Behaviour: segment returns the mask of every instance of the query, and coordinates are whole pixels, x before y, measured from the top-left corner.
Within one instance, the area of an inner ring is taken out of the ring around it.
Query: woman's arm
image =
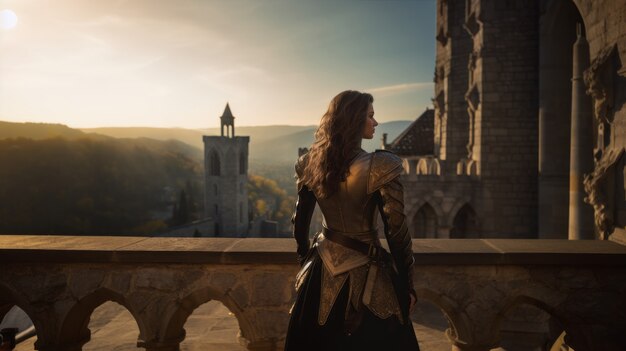
[[[415,295],[413,284],[413,268],[414,258],[412,248],[412,241],[405,221],[403,188],[398,176],[392,180],[384,184],[379,190],[381,200],[379,208],[383,222],[387,241],[401,279],[405,282],[410,294]]]
[[[298,260],[302,265],[304,258],[305,258],[310,246],[309,233],[310,222],[315,208],[316,200],[314,195],[306,186],[302,186],[299,190],[294,213],[292,217],[293,229],[293,236],[297,243],[297,248]]]

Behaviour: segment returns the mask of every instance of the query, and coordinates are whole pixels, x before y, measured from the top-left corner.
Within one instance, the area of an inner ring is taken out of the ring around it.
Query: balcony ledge
[[[172,263],[249,264],[253,263],[276,264],[295,263],[295,243],[294,239],[258,238],[173,238],[149,237],[10,235],[0,235],[0,263],[48,262],[53,263]],[[518,239],[412,239],[416,265],[597,265],[626,266],[626,247],[611,241],[585,241]]]

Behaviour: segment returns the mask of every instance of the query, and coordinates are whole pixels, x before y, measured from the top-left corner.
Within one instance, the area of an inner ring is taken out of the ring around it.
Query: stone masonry
[[[125,307],[135,319],[139,330],[137,346],[150,351],[178,351],[181,341],[185,339],[184,323],[195,308],[211,300],[221,301],[236,317],[241,331],[241,342],[250,350],[280,350],[284,342],[290,307],[295,297],[294,278],[298,269],[295,257],[295,242],[289,239],[90,237],[19,236],[0,236],[0,318],[14,304],[26,312],[34,323],[37,334],[36,349],[42,351],[79,351],[90,338],[88,324],[91,312],[106,301],[113,301]],[[545,312],[557,327],[554,337],[565,331],[567,344],[578,351],[622,350],[626,316],[626,247],[607,241],[546,240],[543,246],[537,247],[534,240],[434,240],[422,239],[413,242],[416,261],[415,286],[419,299],[429,301],[441,309],[450,324],[446,334],[454,349],[486,351],[512,341],[510,332],[504,333],[505,322],[517,307],[531,306]],[[552,341],[542,333],[535,347]],[[519,340],[528,339],[533,333],[523,332]]]

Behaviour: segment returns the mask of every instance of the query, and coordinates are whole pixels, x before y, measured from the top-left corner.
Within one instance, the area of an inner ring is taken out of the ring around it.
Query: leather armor
[[[393,258],[391,262],[374,262],[371,257],[325,238],[323,234],[318,234],[317,249],[323,264],[318,324],[324,325],[338,295],[345,283],[349,280],[350,302],[356,311],[364,304],[374,315],[384,319],[394,315],[403,322],[401,309],[395,293],[390,274],[392,269],[397,272],[408,288],[412,290],[412,269],[413,261],[412,242],[405,222],[403,192],[399,177],[403,170],[401,159],[391,152],[380,150],[370,154],[360,149],[351,162],[346,180],[340,183],[337,191],[327,198],[318,199],[301,180],[307,160],[307,155],[301,156],[296,164],[298,195],[295,212],[292,218],[294,229],[293,233],[298,245],[298,254],[302,259],[308,251],[310,244],[308,233],[312,214],[317,201],[323,215],[323,226],[332,231],[375,246],[382,250],[377,234],[377,221],[376,210],[380,211],[385,231],[385,235]]]

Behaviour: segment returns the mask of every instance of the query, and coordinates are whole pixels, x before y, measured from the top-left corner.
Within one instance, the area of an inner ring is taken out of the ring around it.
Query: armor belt
[[[345,235],[340,232],[331,230],[323,226],[322,232],[324,235],[324,237],[331,241],[356,251],[358,251],[366,255],[371,258],[374,258],[380,255],[381,250],[379,246],[374,245],[374,242],[368,244],[364,242],[357,240]],[[377,233],[376,229],[368,232],[359,233],[359,235],[370,235],[375,237]]]
[[[398,302],[396,298],[387,267],[392,264],[388,253],[379,246],[376,234],[378,230],[356,233],[344,233],[323,228],[322,232],[323,238],[334,244],[356,251],[348,261],[340,260],[346,263],[335,266],[323,259],[326,257],[328,261],[332,261],[332,256],[322,241],[321,250],[321,255],[326,267],[324,269],[322,276],[322,294],[320,303],[319,324],[324,324],[339,292],[349,274],[351,278],[350,289],[350,300],[355,309],[359,310],[361,302],[376,315],[383,319],[395,314],[402,323],[403,321]],[[360,240],[353,238],[355,236],[371,242],[369,244]]]

